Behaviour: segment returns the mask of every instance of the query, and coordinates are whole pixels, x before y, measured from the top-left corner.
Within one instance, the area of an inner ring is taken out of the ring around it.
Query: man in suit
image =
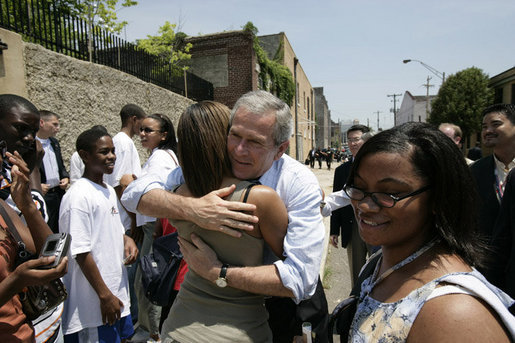
[[[41,185],[48,212],[48,224],[54,233],[59,232],[58,225],[59,211],[61,200],[69,183],[69,175],[66,170],[62,158],[59,142],[54,136],[60,131],[59,116],[53,112],[42,110],[40,113],[40,127],[37,133],[37,139],[42,145],[44,152],[43,160],[40,165]]]
[[[309,152],[309,157],[308,155],[309,160],[309,164],[312,169],[314,168],[315,158],[315,148],[313,147]]]
[[[342,247],[347,249],[348,258],[351,274],[351,280],[353,284],[357,279],[360,271],[366,260],[368,250],[366,245],[359,235],[358,227],[355,220],[353,208],[350,205],[332,212],[330,220],[330,242],[336,249],[338,246],[338,237],[341,236],[341,243]],[[352,159],[336,168],[333,183],[333,192],[342,190],[348,178],[354,157],[364,143],[363,135],[369,132],[369,128],[363,125],[354,125],[347,130],[347,137],[349,148],[353,157]]]
[[[488,148],[493,148],[493,154],[485,157],[472,164],[470,168],[476,180],[477,188],[480,198],[479,221],[480,234],[488,242],[492,236],[493,226],[498,216],[500,205],[503,195],[506,176],[515,165],[515,105],[509,104],[496,104],[487,108],[483,111],[482,130],[482,137],[484,146]]]
[[[493,254],[491,267],[486,276],[491,282],[500,288],[513,298],[515,295],[515,170],[512,170],[506,178],[505,190],[501,205],[499,216],[494,229],[492,242]]]

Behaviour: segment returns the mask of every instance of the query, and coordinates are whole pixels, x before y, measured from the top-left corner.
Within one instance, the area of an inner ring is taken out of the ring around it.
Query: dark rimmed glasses
[[[403,196],[396,196],[392,194],[380,192],[367,192],[351,185],[346,185],[344,189],[345,193],[349,196],[349,198],[356,201],[360,201],[369,196],[373,200],[375,204],[382,208],[390,208],[394,207],[397,202],[404,199],[420,194],[430,189],[431,188],[430,184]]]

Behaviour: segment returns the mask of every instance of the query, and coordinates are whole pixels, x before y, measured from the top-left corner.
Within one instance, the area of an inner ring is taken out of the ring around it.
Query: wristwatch
[[[226,275],[228,266],[227,264],[223,264],[221,268],[221,270],[219,276],[216,281],[215,280],[217,286],[223,288],[227,286],[227,282]]]

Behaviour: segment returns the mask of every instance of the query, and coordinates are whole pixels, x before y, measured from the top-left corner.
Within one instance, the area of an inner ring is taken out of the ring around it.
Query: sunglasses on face
[[[161,130],[156,130],[146,127],[140,127],[140,132],[145,132],[147,134],[154,132],[160,131]]]

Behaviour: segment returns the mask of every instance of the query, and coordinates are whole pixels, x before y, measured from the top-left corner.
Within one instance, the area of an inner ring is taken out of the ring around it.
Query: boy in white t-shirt
[[[76,147],[85,165],[83,177],[75,182],[63,198],[60,214],[60,230],[71,234],[73,238],[70,247],[68,273],[63,279],[69,293],[69,298],[65,301],[63,317],[63,331],[66,343],[99,342],[122,342],[134,333],[130,311],[130,303],[128,291],[127,269],[123,265],[133,263],[136,259],[138,250],[133,240],[124,234],[125,230],[120,220],[118,199],[113,188],[103,182],[103,175],[112,173],[116,158],[111,137],[104,130],[90,129],[80,134],[77,140]]]

